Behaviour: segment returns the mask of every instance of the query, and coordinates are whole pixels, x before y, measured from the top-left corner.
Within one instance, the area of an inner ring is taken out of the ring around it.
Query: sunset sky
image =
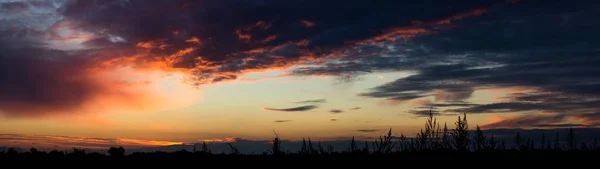
[[[297,140],[307,137],[322,140],[334,140],[356,136],[363,139],[380,136],[392,127],[394,134],[414,135],[422,127],[431,107],[438,119],[452,127],[458,115],[467,113],[471,126],[480,125],[485,129],[512,128],[594,128],[600,126],[600,22],[596,21],[600,14],[600,5],[592,0],[348,0],[165,0],[0,0],[0,146],[99,147],[107,145],[158,146],[206,141],[267,140],[274,136],[274,130],[284,139]]]

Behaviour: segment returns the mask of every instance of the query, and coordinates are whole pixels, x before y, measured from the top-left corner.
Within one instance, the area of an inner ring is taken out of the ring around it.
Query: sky
[[[567,1],[561,0],[326,0],[173,0],[165,1],[126,0],[0,0],[0,134],[0,145],[8,146],[73,147],[95,148],[110,145],[124,145],[134,147],[175,145],[202,142],[233,142],[241,140],[269,140],[277,133],[283,140],[299,140],[306,136],[317,140],[364,139],[375,138],[393,128],[394,135],[413,135],[423,127],[427,115],[431,112],[451,129],[457,116],[466,113],[471,127],[478,125],[486,130],[509,129],[532,129],[595,128],[600,126],[600,47],[600,23],[595,21],[600,14],[600,6],[592,0]]]

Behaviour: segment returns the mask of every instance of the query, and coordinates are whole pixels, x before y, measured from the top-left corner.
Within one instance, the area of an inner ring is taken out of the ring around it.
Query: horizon
[[[354,136],[359,140],[374,140],[392,128],[392,135],[412,137],[422,129],[429,113],[433,113],[440,124],[453,128],[457,117],[466,113],[472,131],[478,126],[492,134],[505,130],[526,132],[530,130],[563,131],[568,128],[584,131],[600,129],[600,50],[596,48],[600,43],[600,23],[592,22],[600,12],[600,5],[591,0],[572,2],[556,0],[462,0],[458,1],[384,0],[374,2],[365,0],[291,0],[287,1],[265,0],[246,1],[236,0],[174,0],[166,1],[118,0],[89,1],[81,0],[8,0],[0,2],[0,124],[0,146],[28,148],[70,148],[77,146],[95,149],[119,145],[136,148],[159,147],[206,142],[271,141],[277,132],[286,141],[298,141],[308,137],[322,141],[345,141]],[[594,133],[584,133],[588,141]]]

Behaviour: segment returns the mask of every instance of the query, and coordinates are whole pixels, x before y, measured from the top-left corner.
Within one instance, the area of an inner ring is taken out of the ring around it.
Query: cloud
[[[361,43],[383,35],[387,37],[394,34],[405,35],[416,33],[407,30],[422,30],[418,28],[399,28],[414,26],[412,20],[434,20],[489,4],[478,2],[452,9],[442,8],[432,11],[425,15],[413,15],[422,6],[418,3],[408,6],[396,1],[387,1],[379,3],[339,0],[323,2],[317,0],[276,2],[272,1],[256,2],[220,1],[212,0],[192,2],[181,0],[170,2],[135,0],[113,0],[101,2],[54,0],[50,1],[17,1],[0,3],[0,18],[5,24],[0,25],[1,64],[0,83],[0,108],[3,114],[15,117],[44,117],[56,114],[77,114],[84,107],[100,107],[101,100],[126,105],[131,99],[138,103],[157,103],[157,93],[122,91],[116,90],[135,82],[127,81],[128,77],[112,78],[123,69],[132,69],[137,72],[157,71],[184,74],[186,83],[195,87],[208,84],[234,80],[244,73],[287,68],[299,65],[310,65],[345,56],[344,51]],[[399,10],[389,6],[397,6],[407,9]],[[159,79],[153,78],[152,85]]]
[[[157,71],[182,75],[188,85],[195,87],[239,79],[242,74],[269,70],[294,69],[287,75],[304,76],[337,76],[344,80],[360,79],[359,75],[374,72],[407,71],[413,75],[373,88],[360,96],[406,101],[431,97],[437,102],[461,101],[470,98],[476,90],[494,88],[521,86],[535,89],[536,93],[528,94],[551,99],[564,96],[576,98],[565,107],[552,107],[557,109],[572,108],[577,112],[587,112],[597,104],[598,72],[595,46],[599,43],[595,33],[599,25],[588,21],[597,13],[594,1],[568,2],[548,2],[536,0],[508,3],[504,0],[481,1],[473,0],[450,1],[436,0],[426,3],[415,0],[403,1],[387,0],[374,2],[353,0],[348,1],[336,0],[324,2],[316,0],[264,1],[226,1],[210,0],[189,2],[185,0],[147,2],[143,0],[113,0],[100,2],[55,0],[44,2],[27,3],[26,9],[21,5],[3,5],[1,10],[18,12],[2,12],[0,16],[4,23],[0,27],[1,61],[11,68],[0,73],[0,85],[12,88],[0,89],[0,95],[19,96],[13,100],[0,99],[3,114],[26,117],[35,114],[57,114],[53,112],[79,112],[83,100],[94,98],[118,98],[123,101],[136,100],[140,103],[147,101],[127,98],[151,98],[153,104],[162,95],[146,97],[147,91],[131,94],[111,93],[126,77],[114,79],[110,76],[95,76],[99,72],[117,72],[125,67],[141,73]],[[538,106],[526,110],[555,110]],[[481,112],[489,109],[480,106],[472,109]],[[56,89],[46,91],[45,82]],[[26,94],[34,91],[45,91],[32,96]],[[38,72],[29,72],[34,66]]]
[[[89,149],[106,149],[110,147],[115,147],[122,146],[126,148],[133,148],[152,147],[183,144],[180,142],[163,141],[151,140],[144,140],[120,138],[102,138],[80,137],[59,136],[43,135],[34,135],[12,134],[0,134],[0,142],[3,146],[27,148],[34,147],[40,149],[70,149],[74,147],[76,148]]]
[[[360,93],[359,96],[400,101],[404,103],[419,99],[432,99],[439,107],[451,102],[464,101],[472,97],[476,90],[502,89],[519,87],[528,89],[527,91],[519,92],[501,102],[465,105],[442,112],[447,113],[465,112],[472,113],[523,112],[539,111],[551,113],[564,113],[575,114],[596,112],[600,104],[599,93],[600,82],[596,74],[600,73],[600,69],[596,65],[600,63],[600,52],[592,46],[600,43],[594,30],[600,28],[600,24],[589,22],[591,16],[598,14],[597,5],[592,1],[582,1],[577,3],[553,1],[548,5],[541,5],[541,1],[534,0],[493,6],[479,13],[475,12],[471,15],[457,15],[460,20],[449,21],[453,26],[436,29],[436,33],[422,33],[404,40],[372,42],[359,47],[345,58],[319,65],[295,70],[297,74],[346,76],[350,74],[360,75],[372,72],[404,71],[411,75],[373,88],[369,92]]]
[[[370,133],[379,131],[381,130],[375,129],[360,129],[355,131],[361,132],[365,132]]]
[[[533,127],[548,128],[566,128],[583,127],[587,127],[586,125],[580,124],[567,123],[563,124],[540,124],[532,125]]]
[[[408,113],[412,114],[419,117],[427,117],[431,115],[429,114],[433,114],[435,116],[441,115],[441,114],[438,110],[422,109],[416,109],[412,110],[409,110]]]
[[[96,67],[95,57],[76,52],[72,52],[46,48],[38,46],[22,38],[5,38],[11,35],[22,33],[29,36],[37,36],[37,31],[12,30],[0,31],[0,51],[4,51],[0,55],[0,113],[6,117],[25,118],[54,117],[96,112],[100,111],[107,113],[118,110],[130,110],[141,111],[162,109],[191,102],[190,94],[184,95],[178,90],[161,91],[154,88],[158,85],[149,82],[161,82],[160,75],[150,72],[125,69],[105,69]],[[173,98],[172,101],[163,101],[166,98]],[[171,97],[178,95],[176,99]]]
[[[326,101],[326,99],[318,99],[314,100],[308,100],[296,102],[293,103],[299,103],[303,104],[312,103],[325,103]]]
[[[594,113],[587,113],[575,115],[574,118],[576,120],[578,120],[584,123],[584,124],[591,125],[600,125],[600,112],[596,112]]]
[[[565,125],[566,124],[561,124],[566,120],[566,116],[562,114],[533,114],[529,115],[526,115],[510,117],[495,117],[491,123],[481,125],[482,128],[518,128],[535,127],[539,127],[548,126],[553,127]]]
[[[350,110],[358,110],[362,108],[360,107],[354,107],[352,108],[348,109]]]
[[[26,3],[24,2],[20,2],[16,1],[14,2],[4,2],[0,3],[0,13],[19,13],[26,12],[28,11],[28,7]]]
[[[345,111],[338,109],[333,109],[329,111],[330,113],[335,114],[343,113]]]
[[[336,119],[330,119],[330,121],[334,122],[338,120]]]
[[[289,108],[278,109],[276,108],[270,108],[264,107],[262,108],[263,110],[276,111],[293,112],[298,111],[306,111],[311,110],[317,108],[317,106],[313,105],[307,105],[309,106],[304,106]]]
[[[291,120],[277,120],[273,122],[277,123],[282,123],[291,122]]]
[[[95,34],[102,38],[119,37],[128,42],[117,45],[119,49],[128,50],[144,51],[146,57],[136,58],[143,63],[154,62],[157,56],[171,56],[159,61],[169,68],[183,69],[191,72],[190,80],[198,84],[213,83],[236,79],[241,73],[271,69],[286,68],[296,65],[312,64],[343,56],[345,50],[363,42],[384,39],[394,39],[428,31],[417,26],[427,26],[432,24],[412,23],[412,21],[447,20],[448,17],[493,4],[474,1],[450,9],[443,7],[450,3],[442,1],[434,6],[427,6],[435,9],[424,14],[416,9],[427,7],[420,3],[407,3],[389,0],[376,3],[355,0],[349,1],[336,0],[325,2],[315,0],[303,1],[294,0],[285,2],[267,1],[262,2],[250,1],[219,1],[213,0],[193,2],[178,0],[171,2],[148,2],[140,0],[117,1],[92,4],[85,1],[73,1],[60,9],[66,21],[71,22],[74,28]],[[175,54],[186,49],[191,49],[184,53]]]

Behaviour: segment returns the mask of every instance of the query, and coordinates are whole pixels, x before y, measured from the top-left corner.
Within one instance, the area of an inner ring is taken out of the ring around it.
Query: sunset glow
[[[0,140],[0,146],[83,148],[100,149],[108,146],[155,147],[206,142],[227,143],[271,140],[276,133],[286,140],[297,141],[309,137],[320,140],[375,139],[394,127],[393,134],[414,135],[423,125],[423,118],[434,113],[442,126],[444,122],[453,127],[457,116],[467,114],[473,127],[478,125],[484,129],[526,129],[597,128],[600,124],[600,59],[597,47],[599,23],[591,22],[598,13],[598,4],[589,2],[551,2],[549,6],[535,0],[447,1],[437,0],[426,3],[408,0],[384,0],[375,2],[354,0],[260,1],[175,0],[170,1],[122,0],[91,1],[81,0],[55,0],[49,1],[9,0],[0,2]]]

